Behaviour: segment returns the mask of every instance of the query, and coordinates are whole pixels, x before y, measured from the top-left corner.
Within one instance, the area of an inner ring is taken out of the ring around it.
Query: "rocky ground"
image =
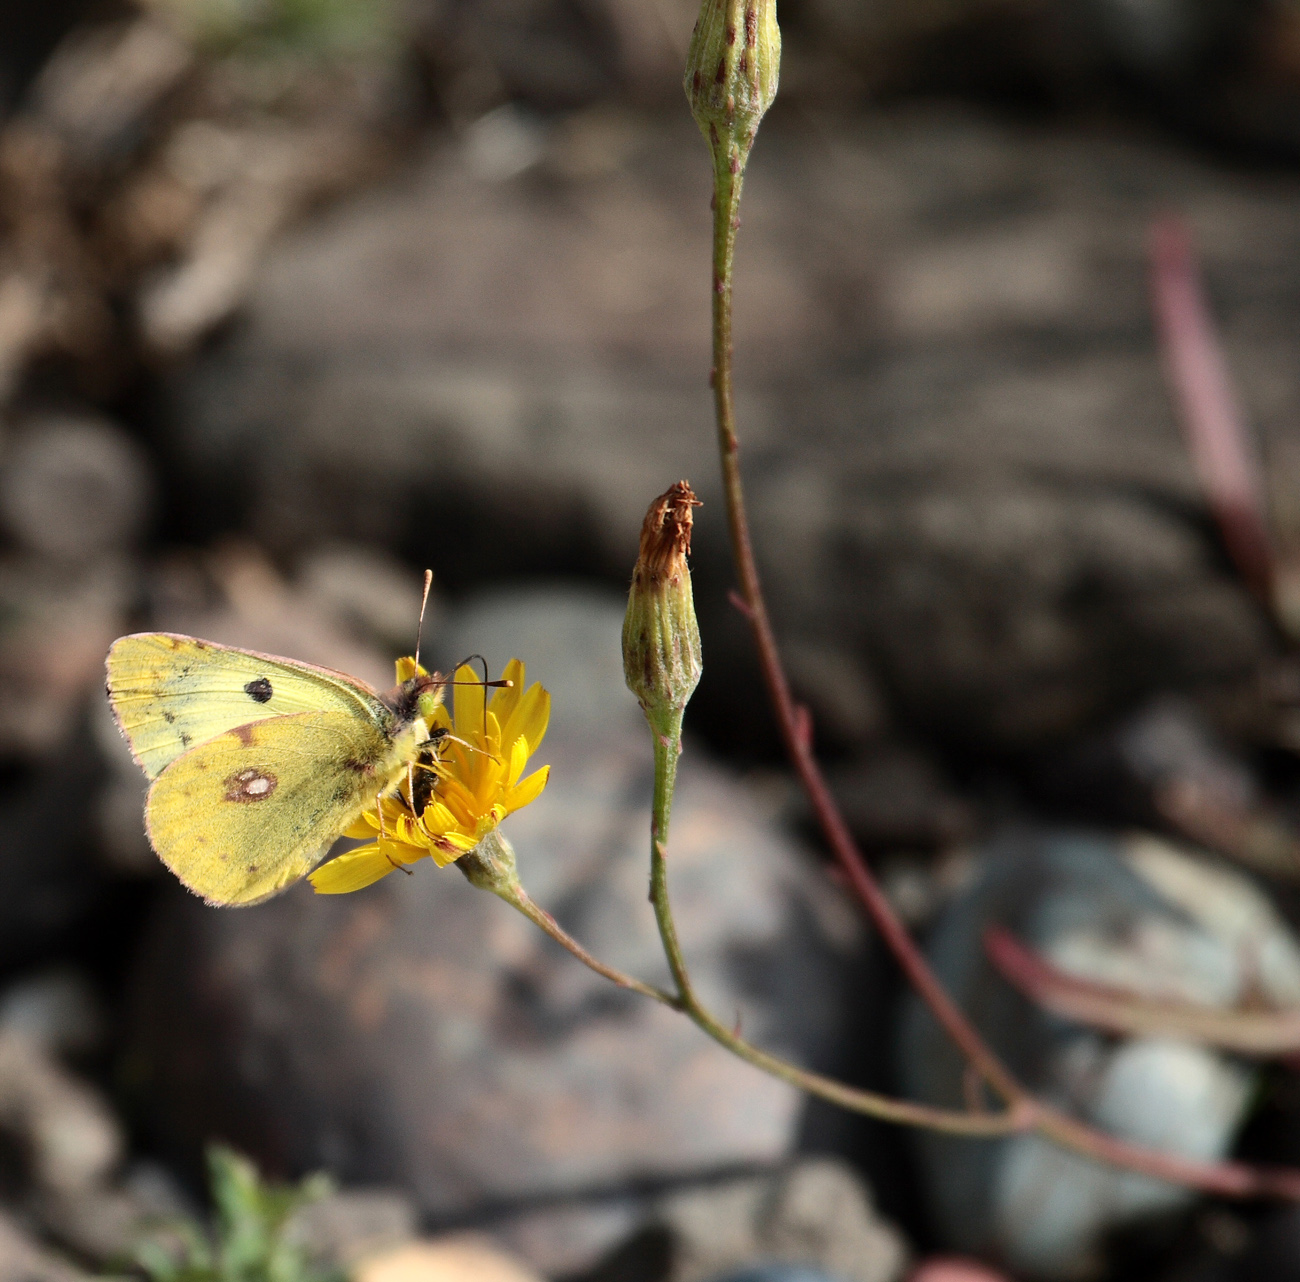
[[[179,1],[81,28],[61,47],[35,23],[3,64],[13,106],[0,131],[0,526],[0,1172],[0,1276],[72,1280],[118,1267],[146,1224],[202,1205],[202,1146],[223,1138],[283,1177],[328,1168],[345,1186],[300,1231],[361,1282],[500,1275],[610,1281],[895,1282],[928,1254],[965,1250],[1014,1276],[1209,1281],[1300,1276],[1295,1213],[1191,1199],[1024,1144],[921,1142],[843,1117],[718,1051],[682,1019],[603,983],[449,868],[324,902],[304,887],[244,913],[207,909],[166,878],[140,831],[143,787],[101,700],[103,651],[125,630],[162,627],[338,667],[383,686],[414,637],[420,568],[436,573],[427,654],[523,659],[554,696],[548,792],[508,825],[533,895],[598,955],[657,982],[667,978],[644,889],[649,747],[618,656],[622,600],[646,503],[682,475],[701,493],[694,564],[706,656],[675,813],[673,875],[687,957],[709,1003],[762,1045],[853,1081],[959,1105],[962,1075],[831,878],[777,753],[742,620],[734,611],[708,395],[708,170],[701,140],[677,102],[673,13],[648,26],[637,6],[482,5],[437,12],[331,62],[213,43],[174,23]],[[1192,228],[1240,396],[1264,442],[1280,532],[1291,530],[1300,394],[1292,351],[1300,289],[1288,9],[1189,4],[1143,26],[1122,4],[1005,4],[839,6],[827,0],[791,12],[786,88],[762,134],[747,181],[736,288],[739,413],[757,547],[783,649],[850,823],[951,986],[1023,1076],[1056,1102],[1121,1134],[1193,1156],[1300,1162],[1291,1070],[1174,1038],[1099,1032],[1039,1011],[992,970],[979,941],[990,922],[1009,927],[1070,975],[1229,1011],[1300,1003],[1291,813],[1298,778],[1272,693],[1294,676],[1280,632],[1231,567],[1180,437],[1150,319],[1147,246],[1153,218],[1176,211]],[[1189,790],[1231,804],[1241,841],[1169,807]],[[915,1278],[978,1277],[932,1260]],[[1257,871],[1187,842],[1192,831]]]

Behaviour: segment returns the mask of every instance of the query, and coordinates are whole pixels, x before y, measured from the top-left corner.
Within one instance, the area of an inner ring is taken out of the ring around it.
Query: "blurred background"
[[[599,956],[650,979],[667,979],[645,894],[649,748],[618,657],[621,607],[647,502],[682,476],[701,494],[694,565],[706,656],[675,813],[673,879],[687,955],[710,1005],[760,1044],[854,1082],[960,1107],[963,1070],[835,880],[781,758],[732,586],[708,398],[709,162],[679,88],[692,0],[4,0],[0,34],[0,1280],[58,1282],[117,1272],[158,1224],[207,1213],[206,1144],[228,1142],[275,1180],[328,1171],[338,1190],[291,1220],[313,1274],[372,1282],[888,1282],[1004,1278],[1232,1282],[1300,1278],[1300,1209],[1210,1199],[1084,1163],[1028,1138],[976,1143],[901,1133],[812,1104],[719,1051],[683,1019],[609,987],[457,875],[425,865],[352,896],[319,900],[304,886],[254,910],[208,910],[165,875],[141,833],[143,785],[102,699],[103,655],[115,635],[159,627],[338,667],[384,687],[414,639],[422,568],[436,575],[428,637],[435,662],[519,656],[554,695],[548,792],[508,824],[530,891]],[[896,905],[988,1038],[1036,1091],[1110,1131],[1191,1157],[1300,1164],[1300,786],[1294,552],[1300,540],[1300,7],[1295,0],[788,0],[781,90],[749,165],[735,288],[739,417],[759,558],[788,664],[848,819]],[[1163,218],[1153,294],[1221,344],[1249,435],[1179,399],[1153,315],[1152,227]],[[1060,976],[1199,1012],[1178,1036],[1151,1010],[1127,1024],[1062,1008]],[[1260,483],[1206,501],[1260,443]],[[1268,551],[1232,535],[1268,507]]]

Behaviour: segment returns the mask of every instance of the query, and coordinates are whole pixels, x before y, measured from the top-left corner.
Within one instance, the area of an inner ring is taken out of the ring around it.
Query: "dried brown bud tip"
[[[695,615],[687,555],[690,548],[694,507],[700,505],[686,481],[679,481],[650,505],[641,532],[639,556],[633,574],[623,634],[625,678],[658,733],[662,716],[675,716],[679,724],[682,713],[699,680],[702,664],[699,634]]]
[[[686,558],[690,551],[693,522],[693,508],[701,505],[686,480],[677,482],[651,504],[644,521],[640,537],[639,557],[634,572],[634,583],[639,581],[648,585],[669,580],[676,582],[689,573]]]

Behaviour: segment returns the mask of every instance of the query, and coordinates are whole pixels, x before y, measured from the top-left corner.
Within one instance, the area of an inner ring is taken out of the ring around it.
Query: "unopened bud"
[[[657,731],[663,732],[658,722],[664,713],[676,717],[678,721],[698,683],[702,670],[702,655],[688,563],[694,507],[700,505],[686,481],[680,481],[652,503],[644,520],[623,631],[625,680]]]
[[[775,97],[778,83],[781,41],[774,0],[704,0],[689,48],[684,85],[691,110],[713,153],[715,165],[727,164],[736,174],[744,167],[760,121]]]
[[[474,847],[459,858],[457,866],[470,882],[479,889],[486,890],[513,904],[517,904],[523,892],[518,876],[515,852],[511,844],[497,829],[493,829]]]

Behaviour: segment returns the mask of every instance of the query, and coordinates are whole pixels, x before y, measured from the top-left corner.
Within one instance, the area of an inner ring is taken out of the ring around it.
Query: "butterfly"
[[[384,695],[352,676],[290,659],[260,654],[183,635],[159,632],[127,635],[114,642],[107,657],[107,692],[118,726],[151,783],[145,807],[146,830],[155,852],[184,885],[213,905],[251,905],[267,899],[310,872],[340,835],[446,733],[429,729],[449,680],[405,660],[413,675]]]

